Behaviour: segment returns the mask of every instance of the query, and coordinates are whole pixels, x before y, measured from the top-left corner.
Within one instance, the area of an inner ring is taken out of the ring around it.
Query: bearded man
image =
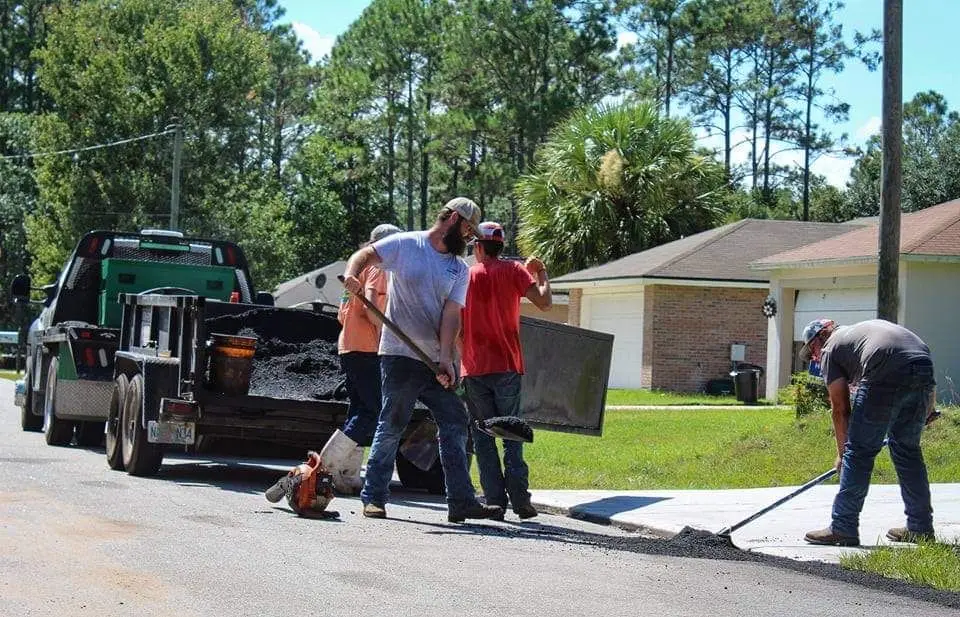
[[[461,323],[461,310],[465,305],[469,278],[468,269],[462,257],[468,239],[475,236],[481,213],[476,203],[464,197],[456,197],[445,204],[432,227],[428,230],[394,234],[356,252],[348,259],[343,285],[352,293],[362,293],[357,275],[367,266],[373,264],[390,273],[386,315],[440,367],[439,374],[421,360],[415,351],[389,329],[383,330],[380,342],[382,405],[368,460],[361,497],[364,517],[386,518],[386,505],[398,446],[418,399],[429,408],[438,426],[441,462],[444,473],[449,522],[502,517],[504,508],[480,504],[469,476],[466,449],[468,426],[467,415],[462,402],[453,390],[458,378],[454,359],[455,342]]]

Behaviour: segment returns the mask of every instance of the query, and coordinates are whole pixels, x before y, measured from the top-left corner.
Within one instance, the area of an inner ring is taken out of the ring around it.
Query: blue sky
[[[956,26],[960,21],[960,0],[905,0],[904,4],[903,61],[903,86],[904,100],[908,100],[919,91],[936,90],[946,97],[952,108],[960,108],[960,85],[951,75],[954,62],[953,38],[958,36]],[[328,53],[337,35],[345,31],[371,1],[367,0],[280,0],[286,11],[286,17],[315,59]],[[836,126],[835,134],[847,133],[852,144],[862,144],[870,135],[879,131],[881,108],[881,74],[879,70],[871,73],[858,63],[849,63],[843,73],[826,82],[835,89],[837,99],[851,104],[850,121]],[[850,38],[855,30],[882,29],[883,0],[848,0],[837,18]],[[826,176],[831,183],[842,187],[848,177],[852,159],[826,155],[815,162],[813,170]],[[783,163],[799,160],[799,153],[783,153],[777,160]],[[713,147],[719,145],[718,140],[704,136],[702,144]],[[736,159],[745,160],[748,152],[743,148],[734,155]]]

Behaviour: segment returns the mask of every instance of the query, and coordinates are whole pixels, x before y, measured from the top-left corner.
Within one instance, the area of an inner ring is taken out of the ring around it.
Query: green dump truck
[[[114,391],[115,354],[119,346],[123,309],[119,301],[120,294],[189,294],[216,301],[273,304],[271,295],[255,293],[244,254],[238,245],[223,241],[184,238],[181,233],[162,230],[146,230],[139,232],[92,231],[80,240],[55,283],[44,287],[43,309],[28,331],[27,364],[22,391],[21,424],[24,431],[43,431],[48,445],[69,445],[75,436],[79,445],[94,446],[103,440],[105,423]],[[20,301],[30,301],[31,285],[29,275],[18,275],[11,285],[11,296]]]

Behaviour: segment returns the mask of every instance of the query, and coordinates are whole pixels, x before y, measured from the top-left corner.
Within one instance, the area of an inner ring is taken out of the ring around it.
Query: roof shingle
[[[960,200],[955,200],[915,212],[903,214],[901,218],[900,254],[911,255],[960,256]],[[755,264],[756,268],[764,270],[812,262],[821,263],[826,261],[875,260],[878,254],[879,222],[875,223],[835,237],[759,259]]]
[[[555,284],[622,278],[666,278],[725,281],[765,282],[769,280],[765,273],[749,269],[749,264],[757,259],[842,234],[851,229],[849,224],[821,223],[775,220],[744,219],[740,221],[687,237],[598,266],[567,274],[554,280]]]

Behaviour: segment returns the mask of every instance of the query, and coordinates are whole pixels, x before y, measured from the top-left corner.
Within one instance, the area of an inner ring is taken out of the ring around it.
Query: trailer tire
[[[46,444],[54,446],[68,446],[72,440],[75,422],[56,418],[56,401],[57,375],[59,360],[53,357],[48,363],[46,385],[44,389],[44,424],[43,428]]]
[[[121,374],[114,381],[114,387],[111,397],[106,424],[105,437],[105,448],[108,465],[111,469],[119,471],[124,470],[122,447],[122,414],[129,381],[126,376]]]
[[[143,405],[144,380],[142,374],[137,374],[130,380],[124,401],[122,431],[122,457],[124,466],[128,474],[138,476],[151,476],[157,473],[162,463],[163,454],[159,444],[148,443],[146,427],[141,426],[141,412]]]
[[[25,382],[26,390],[26,398],[24,406],[21,409],[21,426],[23,431],[30,432],[40,432],[43,427],[43,414],[34,414],[33,407],[32,378],[28,372]]]
[[[399,479],[405,489],[420,489],[434,495],[441,495],[445,493],[444,475],[439,455],[429,471],[423,471],[408,460],[398,449],[396,457],[396,468]]]
[[[102,445],[104,438],[104,422],[92,421],[82,421],[77,423],[77,444],[82,447],[92,448],[96,448]]]

